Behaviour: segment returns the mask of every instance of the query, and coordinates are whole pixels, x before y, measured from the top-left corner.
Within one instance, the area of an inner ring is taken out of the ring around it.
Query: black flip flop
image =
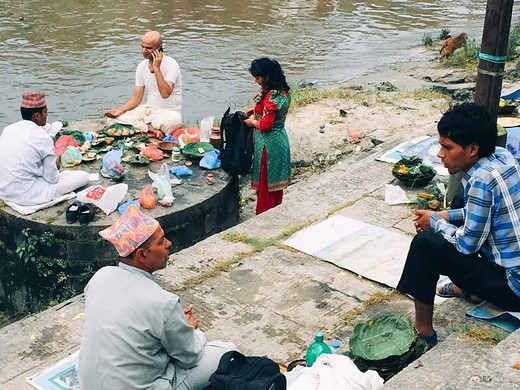
[[[86,225],[93,219],[95,214],[95,210],[91,203],[86,203],[81,206],[79,210],[79,219],[80,225]]]
[[[66,219],[67,223],[74,223],[77,219],[79,215],[80,209],[82,205],[83,204],[79,201],[75,201],[67,208],[66,213]]]

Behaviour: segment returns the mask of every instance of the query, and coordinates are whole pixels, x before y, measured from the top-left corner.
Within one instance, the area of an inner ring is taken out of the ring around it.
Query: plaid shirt
[[[433,232],[442,234],[445,239],[453,244],[460,253],[467,254],[475,253],[480,250],[483,255],[501,267],[505,268],[509,286],[520,297],[520,169],[516,160],[506,149],[497,146],[495,153],[487,157],[481,158],[463,177],[465,207],[461,209],[449,210],[449,222],[434,214],[430,220],[430,227]]]

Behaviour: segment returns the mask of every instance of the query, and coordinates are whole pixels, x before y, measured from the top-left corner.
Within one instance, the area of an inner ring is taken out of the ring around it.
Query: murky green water
[[[0,128],[19,119],[20,93],[31,90],[43,90],[48,93],[49,120],[65,119],[72,120],[98,117],[108,108],[122,104],[132,94],[135,67],[142,58],[140,51],[140,36],[149,29],[156,29],[163,34],[165,53],[176,58],[180,65],[184,83],[183,104],[184,122],[192,124],[208,115],[221,115],[227,107],[241,108],[258,90],[248,73],[250,61],[265,54],[281,61],[291,85],[316,80],[324,83],[343,80],[366,70],[410,57],[420,47],[423,34],[430,33],[436,38],[443,27],[450,28],[452,33],[467,32],[471,39],[481,40],[486,0],[437,1],[385,0],[350,1],[342,0],[265,0],[261,2],[249,0],[147,0],[2,0],[0,10],[0,73],[3,79],[0,88]]]

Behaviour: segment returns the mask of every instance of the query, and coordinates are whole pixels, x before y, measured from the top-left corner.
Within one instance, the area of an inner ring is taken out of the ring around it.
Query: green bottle
[[[319,355],[324,354],[331,354],[331,350],[329,346],[323,341],[324,337],[323,333],[317,332],[315,335],[315,342],[311,344],[307,350],[306,355],[306,363],[307,367],[311,367],[317,359]]]

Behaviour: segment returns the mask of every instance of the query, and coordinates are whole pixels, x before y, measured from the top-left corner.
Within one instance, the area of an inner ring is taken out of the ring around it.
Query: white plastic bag
[[[375,390],[382,389],[383,385],[383,380],[376,371],[370,370],[362,373],[348,357],[343,355],[322,354],[317,359],[312,367],[296,367],[293,371],[285,373],[287,380],[287,390]]]
[[[405,191],[400,187],[395,185],[385,184],[385,202],[389,205],[406,204],[411,202],[407,197]]]
[[[162,206],[172,206],[174,199],[171,186],[172,185],[170,176],[167,164],[163,163],[158,173],[156,174],[148,170],[149,177],[153,180],[152,187],[156,188],[158,196],[159,202]]]
[[[210,135],[214,120],[214,116],[209,117],[203,118],[200,124],[200,141],[203,142],[209,142]]]
[[[108,215],[113,211],[116,210],[118,205],[123,199],[127,193],[128,189],[128,185],[123,183],[113,185],[106,188],[98,185],[91,186],[82,191],[77,194],[77,198],[80,202],[87,203],[91,203],[98,207]]]

